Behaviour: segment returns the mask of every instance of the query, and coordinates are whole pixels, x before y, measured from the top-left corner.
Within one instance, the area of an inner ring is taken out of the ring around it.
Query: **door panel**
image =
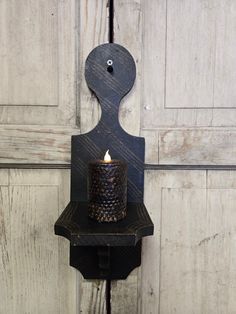
[[[156,227],[155,236],[149,239],[145,239],[142,270],[142,313],[210,313],[235,313],[236,306],[234,297],[235,293],[236,279],[234,265],[236,256],[235,239],[235,211],[236,193],[235,189],[236,173],[228,171],[184,171],[147,171],[146,176],[146,191],[145,200]]]
[[[236,80],[234,65],[236,61],[232,50],[235,44],[235,1],[228,1],[226,5],[218,1],[181,1],[181,5],[175,0],[169,1],[150,1],[143,3],[143,45],[145,49],[143,55],[144,86],[143,107],[143,124],[144,128],[175,127],[227,127],[234,126],[236,116],[234,98],[235,94],[234,84]]]
[[[55,164],[70,164],[70,136],[93,128],[99,118],[99,107],[96,100],[91,94],[87,87],[84,77],[84,65],[87,55],[96,45],[106,42],[108,37],[107,20],[107,1],[91,0],[72,1],[68,0],[54,1],[26,1],[22,3],[14,0],[1,2],[2,26],[0,39],[1,43],[0,66],[3,72],[2,79],[0,83],[0,135],[2,139],[0,143],[0,157],[2,163],[32,163]]]
[[[1,65],[3,70],[2,74],[4,78],[0,84],[0,101],[1,105],[12,106],[20,106],[24,105],[29,106],[58,106],[58,62],[59,64],[58,55],[58,25],[59,15],[57,1],[50,1],[47,2],[39,1],[35,3],[32,1],[25,5],[21,5],[16,1],[6,1],[1,3],[1,19],[3,27],[1,29],[1,46],[3,50]],[[14,89],[9,83],[14,81]]]
[[[233,82],[236,82],[236,75],[234,70],[236,66],[236,58],[234,53],[236,41],[236,5],[234,1],[224,2],[217,0],[215,1],[182,1],[179,3],[176,1],[168,1],[166,9],[167,14],[166,23],[166,108],[224,108],[231,109],[235,108],[235,103],[236,91]]]
[[[2,71],[2,79],[0,85],[0,120],[1,124],[38,124],[75,125],[76,110],[75,103],[75,45],[77,37],[75,30],[75,20],[76,14],[75,5],[75,1],[30,1],[22,3],[15,0],[9,1],[1,1],[1,42],[2,52],[0,56],[0,64]]]
[[[69,170],[16,170],[12,169],[10,170],[0,170],[1,174],[1,204],[0,208],[1,212],[1,238],[2,256],[0,268],[0,274],[2,285],[1,290],[3,294],[2,301],[0,305],[0,313],[65,313],[76,313],[76,275],[74,270],[68,266],[68,244],[66,240],[55,236],[53,232],[53,228],[55,221],[68,200],[69,196]]]

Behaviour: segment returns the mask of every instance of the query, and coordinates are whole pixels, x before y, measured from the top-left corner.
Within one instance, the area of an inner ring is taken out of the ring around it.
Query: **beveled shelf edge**
[[[133,226],[134,230],[130,232],[120,233],[115,232],[113,233],[85,233],[81,232],[76,233],[71,231],[67,226],[60,223],[62,215],[65,215],[65,212],[71,203],[70,201],[56,222],[54,226],[54,230],[56,235],[62,236],[66,238],[70,241],[70,246],[110,246],[134,246],[144,237],[153,235],[154,231],[154,225],[152,221],[144,204],[142,203],[131,203],[137,206],[141,204],[144,211],[147,221],[144,225],[139,227],[137,226]],[[142,216],[139,221],[142,223]],[[99,222],[100,226],[102,226]]]
[[[111,238],[109,239],[102,239],[103,236],[99,234],[93,233],[95,234],[87,235],[71,234],[69,230],[65,227],[57,225],[56,224],[54,229],[56,235],[61,236],[67,238],[72,246],[135,246],[138,242],[140,240],[144,237],[150,236],[153,235],[154,230],[154,226],[152,225],[142,228],[142,230],[138,230],[135,235],[135,233],[131,234],[117,235],[116,233],[104,235],[105,238]],[[153,230],[146,232],[146,230],[151,228]],[[94,238],[99,238],[95,241],[93,241]],[[83,238],[87,238],[84,241]],[[88,239],[91,238],[91,241]],[[112,238],[117,237],[114,239]]]

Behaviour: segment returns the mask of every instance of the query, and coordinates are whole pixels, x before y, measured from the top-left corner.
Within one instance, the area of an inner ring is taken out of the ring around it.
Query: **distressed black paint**
[[[125,132],[120,125],[118,118],[119,105],[121,100],[131,89],[135,81],[136,71],[134,60],[128,51],[120,45],[114,44],[104,44],[94,49],[89,55],[86,62],[85,75],[88,86],[95,93],[99,100],[102,110],[102,116],[97,126],[90,132],[82,135],[72,136],[71,184],[71,199],[77,201],[87,201],[87,182],[88,170],[87,166],[88,162],[97,159],[103,159],[108,148],[112,159],[124,160],[128,165],[128,202],[143,202],[144,160],[145,143],[144,138],[132,136]],[[107,60],[113,60],[113,73],[107,71]]]
[[[90,132],[82,135],[72,136],[71,171],[71,201],[58,220],[55,225],[55,233],[69,239],[71,244],[70,255],[70,264],[80,270],[84,277],[90,279],[125,279],[131,271],[141,263],[141,238],[153,234],[153,224],[143,203],[144,175],[144,161],[145,143],[144,138],[132,136],[125,132],[120,125],[118,115],[120,101],[130,90],[134,84],[136,73],[135,63],[131,55],[124,47],[113,43],[99,46],[90,53],[86,61],[85,75],[88,86],[97,96],[102,110],[102,116],[97,126]],[[128,165],[127,182],[127,216],[122,220],[115,223],[100,223],[88,218],[88,191],[87,187],[88,171],[88,163],[97,159],[102,159],[108,149],[113,159],[122,160]]]

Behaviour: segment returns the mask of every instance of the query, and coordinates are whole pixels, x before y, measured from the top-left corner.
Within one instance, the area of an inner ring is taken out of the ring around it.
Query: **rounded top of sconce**
[[[112,43],[103,44],[98,46],[91,51],[87,58],[85,66],[85,77],[89,88],[96,94],[98,98],[112,98],[116,97],[119,102],[131,89],[134,83],[136,75],[136,69],[135,62],[132,56],[127,49],[117,44]]]

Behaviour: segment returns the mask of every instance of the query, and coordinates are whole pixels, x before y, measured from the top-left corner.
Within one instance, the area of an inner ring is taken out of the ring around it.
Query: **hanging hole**
[[[113,72],[113,68],[110,64],[107,68],[107,70],[110,74],[111,73]]]

